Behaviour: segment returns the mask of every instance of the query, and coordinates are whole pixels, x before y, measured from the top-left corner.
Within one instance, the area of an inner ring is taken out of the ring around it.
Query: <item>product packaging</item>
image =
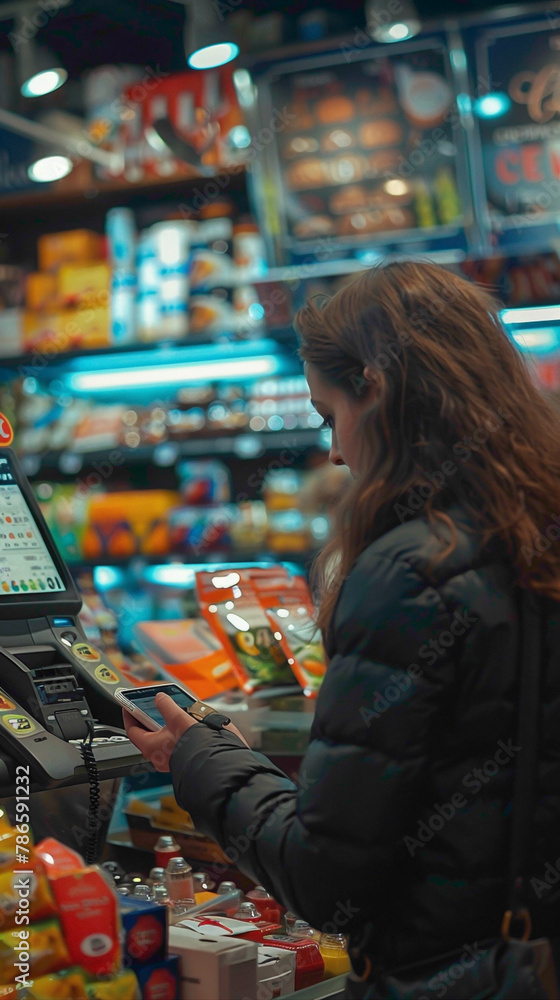
[[[180,926],[172,926],[169,930],[169,951],[179,957],[180,990],[178,995],[183,1000],[207,1000],[220,997],[224,1000],[242,997],[255,997],[257,993],[257,946],[254,942],[231,937],[202,936]]]
[[[103,257],[103,238],[97,233],[83,229],[41,235],[37,242],[39,267],[40,271],[55,271],[64,264],[71,263],[83,263],[98,260]]]
[[[129,965],[136,969],[140,966],[154,964],[165,957],[166,937],[166,911],[164,907],[156,903],[131,897],[119,898],[121,919],[124,937],[124,964]]]
[[[290,684],[294,679],[285,655],[274,636],[264,611],[259,602],[254,585],[255,579],[287,580],[287,573],[281,566],[269,569],[254,568],[214,572],[201,571],[196,574],[197,595],[201,612],[230,655],[240,686],[249,693],[258,688],[265,686]]]
[[[191,460],[180,462],[177,467],[177,473],[179,480],[179,489],[183,503],[188,506],[203,506],[228,503],[231,499],[231,487],[229,470],[225,464],[217,460],[212,459],[208,460]]]
[[[17,928],[0,932],[0,983],[5,984],[13,982],[16,976],[21,974],[19,965],[29,963],[29,978],[33,979],[68,967],[72,962],[59,921],[54,919],[41,922],[32,924],[25,928]]]
[[[177,956],[172,955],[154,964],[140,967],[136,969],[142,1000],[177,1000],[180,994],[179,969],[179,960]]]
[[[104,262],[85,264],[67,264],[62,266],[58,273],[58,296],[62,307],[72,307],[89,308],[108,305],[111,274],[110,266]]]
[[[91,980],[86,983],[86,993],[79,995],[79,1000],[83,997],[87,1000],[141,1000],[142,996],[136,973],[130,969],[126,969],[102,980]]]
[[[12,867],[0,872],[0,917],[3,929],[14,926],[16,922],[16,914],[22,897],[21,890],[25,890],[25,912],[31,921],[39,921],[55,914],[56,909],[46,876],[43,863],[31,850],[30,855],[25,865],[25,874],[14,874]],[[18,870],[22,868],[19,864]]]
[[[94,495],[91,499],[89,511],[89,523],[82,540],[85,558],[96,559],[104,556],[125,557],[136,555],[165,555],[169,550],[168,512],[177,504],[178,495],[172,491],[152,490]]]
[[[28,310],[34,311],[55,310],[58,303],[58,280],[56,274],[49,273],[35,272],[27,275],[25,283],[25,302]]]
[[[137,623],[134,627],[135,636],[142,651],[156,662],[164,674],[178,680],[196,695],[201,701],[237,686],[237,680],[227,654],[203,619],[178,619],[167,621],[146,621]]]
[[[83,971],[77,967],[73,967],[33,979],[31,987],[18,988],[14,990],[14,1000],[54,1000],[84,1000],[87,995],[87,989]],[[0,991],[0,999],[3,995]]]
[[[303,989],[322,981],[324,974],[325,965],[317,941],[306,939],[297,940],[287,935],[273,934],[263,942],[266,947],[269,942],[276,949],[285,949],[295,954],[295,991]]]
[[[288,593],[275,595],[265,594],[259,596],[276,639],[280,644],[297,679],[307,697],[316,697],[326,670],[325,655],[320,633],[314,618],[314,610],[309,593],[303,579],[296,577],[300,593]]]
[[[258,946],[258,994],[259,1000],[272,1000],[277,997],[293,993],[295,988],[295,955],[291,952],[263,944]]]
[[[281,929],[281,924],[262,920],[260,914],[253,919],[243,920],[234,918],[210,914],[186,916],[181,919],[178,926],[204,937],[218,938],[239,937],[262,943],[267,936],[278,933]]]
[[[110,975],[119,969],[121,960],[120,937],[120,927],[116,895],[99,868],[85,865],[80,856],[53,838],[46,838],[37,845],[36,852],[43,860],[59,914],[67,947],[72,962],[81,965],[90,976]]]

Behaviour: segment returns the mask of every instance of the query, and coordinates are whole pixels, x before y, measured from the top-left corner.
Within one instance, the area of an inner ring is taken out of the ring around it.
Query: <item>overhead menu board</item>
[[[478,80],[484,82],[495,101],[487,103],[487,117],[483,105],[478,114],[478,120],[488,215],[491,228],[498,234],[509,234],[509,241],[526,242],[536,238],[536,229],[551,225],[555,227],[560,205],[560,13],[552,10],[546,16],[522,23],[500,24],[480,30],[476,44],[476,64]]]
[[[339,247],[423,239],[460,230],[464,222],[458,177],[458,114],[443,41],[431,37],[388,52],[387,47],[374,47],[347,62],[341,54],[281,67],[269,79],[270,108],[283,108],[283,125],[272,148],[275,197],[279,207],[284,246],[295,251],[318,239],[333,240]]]

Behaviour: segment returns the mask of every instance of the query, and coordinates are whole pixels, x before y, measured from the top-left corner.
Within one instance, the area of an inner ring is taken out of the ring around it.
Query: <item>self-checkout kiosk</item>
[[[78,618],[82,603],[71,576],[54,543],[35,498],[14,452],[8,447],[0,447],[0,796],[13,794],[16,765],[28,765],[32,791],[90,781],[94,772],[98,779],[121,776],[143,760],[122,729],[122,711],[111,693],[118,687],[130,687],[130,681],[86,638]]]

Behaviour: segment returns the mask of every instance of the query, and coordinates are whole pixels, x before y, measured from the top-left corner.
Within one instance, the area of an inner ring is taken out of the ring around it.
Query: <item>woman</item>
[[[496,305],[487,293],[433,264],[404,262],[367,271],[323,304],[310,301],[295,317],[313,403],[332,432],[331,462],[348,465],[354,480],[340,504],[333,538],[316,561],[320,619],[330,663],[318,697],[309,748],[301,766],[299,789],[263,756],[250,751],[234,727],[215,732],[189,718],[163,695],[160,702],[167,729],[150,735],[126,719],[130,739],[162,770],[170,769],[178,802],[192,814],[197,828],[227,847],[242,844],[238,867],[314,927],[348,933],[356,976],[367,976],[459,948],[472,955],[482,940],[497,936],[505,906],[509,820],[516,753],[517,584],[536,592],[546,612],[546,665],[543,693],[535,857],[531,868],[533,935],[553,936],[560,924],[560,556],[560,427],[556,415],[531,382],[523,360],[502,329]]]

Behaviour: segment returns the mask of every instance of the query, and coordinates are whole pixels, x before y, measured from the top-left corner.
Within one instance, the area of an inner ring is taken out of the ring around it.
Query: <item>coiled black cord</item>
[[[85,853],[85,860],[88,865],[97,862],[100,827],[98,814],[100,799],[99,774],[92,744],[94,733],[93,721],[87,720],[88,734],[79,746],[80,753],[88,776],[89,784],[89,803],[87,823],[88,836]]]

